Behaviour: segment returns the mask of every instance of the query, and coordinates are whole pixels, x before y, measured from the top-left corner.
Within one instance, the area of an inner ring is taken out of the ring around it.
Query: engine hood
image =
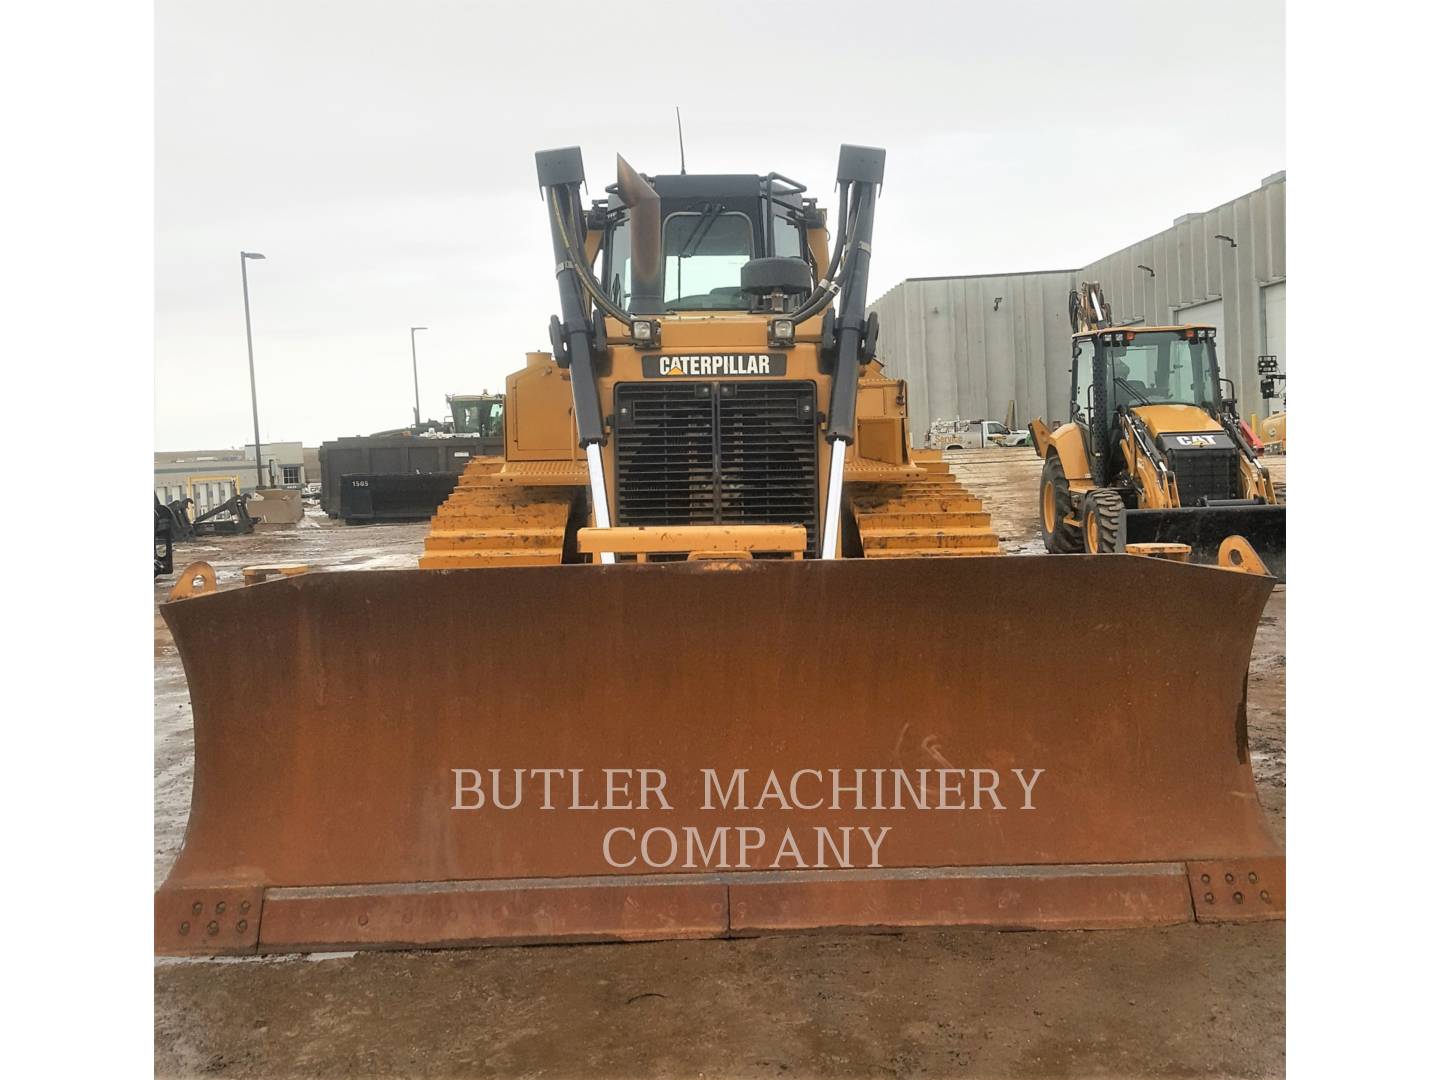
[[[1197,406],[1181,404],[1157,404],[1135,407],[1131,411],[1142,420],[1152,437],[1174,432],[1192,433],[1197,432],[1218,432],[1223,430],[1222,425],[1204,409]]]

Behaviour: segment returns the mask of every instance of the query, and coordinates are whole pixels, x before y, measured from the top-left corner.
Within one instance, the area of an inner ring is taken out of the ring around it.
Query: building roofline
[[[1021,277],[1029,277],[1042,275],[1065,274],[1074,274],[1079,272],[1082,268],[1023,271],[1017,272],[998,272],[952,275],[939,275],[912,277],[904,278],[901,284],[913,282],[962,280],[970,280],[986,278]]]
[[[1113,250],[1097,258],[1082,269],[1094,266],[1104,260],[1157,238],[1182,226],[1197,221],[1201,221],[1210,214],[1216,213],[1253,196],[1273,186],[1286,184],[1286,170],[1282,169],[1265,177],[1258,186],[1232,198],[1205,210],[1182,213],[1173,220],[1171,224],[1128,244]]]
[[[1078,274],[1106,259],[1157,238],[1192,220],[1200,220],[1210,213],[1214,213],[1250,197],[1274,185],[1286,183],[1286,171],[1282,169],[1267,176],[1254,188],[1206,210],[1183,214],[1168,225],[1140,239],[1108,252],[1082,266],[1069,269],[1039,270],[1018,272],[991,272],[971,274],[906,277],[899,284],[914,282],[963,280],[986,278],[1027,277],[1054,274]]]

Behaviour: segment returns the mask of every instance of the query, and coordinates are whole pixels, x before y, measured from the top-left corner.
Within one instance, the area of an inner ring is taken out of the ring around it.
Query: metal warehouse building
[[[1257,362],[1261,355],[1275,355],[1285,372],[1285,172],[1265,178],[1259,188],[1210,211],[1183,215],[1168,229],[1076,269],[989,275],[906,279],[871,305],[881,320],[879,354],[889,374],[908,380],[913,442],[921,446],[931,422],[937,419],[1003,419],[1013,401],[1020,425],[1037,416],[1056,422],[1068,418],[1071,362],[1068,296],[1079,281],[1096,281],[1103,287],[1116,323],[1203,323],[1217,326],[1217,350],[1223,374],[1235,382],[1241,416],[1264,415],[1280,406],[1260,398]]]

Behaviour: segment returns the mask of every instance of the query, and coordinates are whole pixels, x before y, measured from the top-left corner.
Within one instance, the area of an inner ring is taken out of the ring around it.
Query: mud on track
[[[775,1076],[1280,1076],[1284,1070],[1284,924],[1185,926],[1156,930],[1046,933],[939,931],[878,935],[820,934],[743,941],[540,947],[213,962],[156,962],[156,1071],[163,1076]],[[305,528],[180,546],[176,565],[203,557],[218,567],[222,585],[238,581],[241,566],[264,562],[305,562],[333,569],[413,566],[423,544],[424,525],[343,527],[321,517]],[[188,699],[177,655],[156,615],[156,884],[162,879],[181,839],[188,804],[192,748]],[[1279,587],[1267,604],[1251,665],[1249,706],[1252,758],[1268,822],[1283,840],[1285,801],[1285,587]],[[1006,552],[1041,551],[1036,517],[1039,461],[1026,449],[948,454],[962,482],[987,500]],[[943,633],[944,612],[934,612],[937,632]]]

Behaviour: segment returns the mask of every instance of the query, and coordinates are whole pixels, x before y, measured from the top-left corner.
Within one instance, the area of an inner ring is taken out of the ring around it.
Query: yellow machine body
[[[1035,448],[1042,458],[1053,452],[1059,457],[1072,490],[1083,491],[1096,487],[1084,444],[1085,434],[1079,425],[1071,422],[1052,430],[1038,421],[1039,430]],[[1126,469],[1140,485],[1140,505],[1145,508],[1168,508],[1182,506],[1174,474],[1162,475],[1153,462],[1143,454],[1138,442],[1138,433],[1132,428],[1126,430],[1120,444]],[[1143,423],[1144,430],[1153,438],[1167,434],[1223,433],[1222,425],[1210,414],[1197,406],[1178,404],[1136,406],[1132,411]],[[1242,459],[1240,475],[1242,497],[1261,498],[1269,505],[1277,502],[1273,484],[1265,468]]]
[[[590,561],[574,542],[578,530],[594,524],[593,504],[586,503],[587,463],[575,427],[569,371],[559,367],[550,353],[528,353],[526,367],[506,377],[506,454],[502,465],[482,460],[472,464],[434,520],[420,566],[429,569]],[[842,552],[846,557],[957,556],[999,553],[998,541],[980,501],[963,488],[939,456],[912,450],[904,381],[885,376],[881,363],[873,361],[862,370],[856,401],[856,439],[848,446],[827,442],[818,423],[813,430],[817,507],[826,503],[832,444],[845,449],[846,508],[841,533]],[[767,348],[765,318],[743,313],[684,313],[661,319],[663,347],[655,351],[614,343],[596,381],[604,413],[624,423],[616,403],[617,387],[666,383],[708,388],[722,383],[759,385],[777,381],[758,368],[761,361],[780,354]],[[809,384],[817,408],[829,398],[832,376],[822,369],[819,346],[820,317],[796,328],[795,344],[784,352],[785,381]],[[697,526],[671,554],[684,557],[691,550],[730,550],[735,523],[716,523],[713,537]],[[618,438],[602,447],[609,503],[619,502]],[[646,377],[646,363],[676,373]],[[623,328],[611,321],[606,330],[619,338]]]
[[[1267,454],[1283,455],[1287,453],[1286,440],[1286,412],[1277,412],[1260,421],[1259,434]]]

